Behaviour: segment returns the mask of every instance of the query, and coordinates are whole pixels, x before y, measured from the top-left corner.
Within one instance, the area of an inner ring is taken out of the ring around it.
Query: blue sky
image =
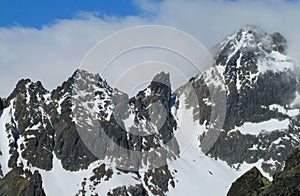
[[[27,0],[0,0],[0,26],[7,27],[16,26],[23,26],[39,28],[46,24],[54,23],[58,19],[70,19],[76,17],[81,12],[91,12],[99,14],[100,17],[105,15],[121,17],[130,15],[133,16],[141,14],[140,10],[135,4],[132,0]]]
[[[164,0],[0,0],[0,27],[11,27],[15,26],[32,27],[39,29],[43,26],[51,24],[55,22],[60,19],[73,19],[78,17],[81,12],[88,12],[93,13],[100,18],[108,16],[120,17],[121,18],[127,16],[140,16],[145,14],[144,10],[141,9],[137,2],[141,2],[146,1],[150,2],[154,4],[158,2],[162,2]],[[222,0],[218,2],[231,2],[236,3],[242,0]],[[281,0],[283,1],[291,3],[299,2],[299,0]]]

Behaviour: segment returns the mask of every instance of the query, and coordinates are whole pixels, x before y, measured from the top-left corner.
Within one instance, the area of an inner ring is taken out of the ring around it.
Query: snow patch
[[[300,112],[300,110],[298,109],[287,109],[282,106],[281,106],[277,104],[273,104],[269,106],[269,109],[274,111],[278,111],[278,112],[288,116],[293,117],[297,116]]]
[[[246,122],[241,126],[239,127],[237,126],[233,129],[229,131],[237,131],[237,130],[244,134],[257,135],[261,133],[262,132],[269,132],[277,130],[287,130],[290,123],[289,119],[281,120],[281,121],[277,119],[270,119],[270,120],[258,123]]]

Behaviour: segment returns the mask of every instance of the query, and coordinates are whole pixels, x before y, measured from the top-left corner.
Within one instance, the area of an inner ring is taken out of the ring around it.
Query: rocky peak
[[[157,97],[161,98],[166,98],[166,101],[169,101],[171,94],[171,90],[170,77],[169,73],[162,72],[158,74],[157,74],[153,79],[149,87],[151,90]]]
[[[112,99],[113,89],[108,85],[106,81],[101,78],[97,72],[97,74],[93,74],[83,70],[77,70],[73,76],[73,81],[74,83],[72,87],[72,102],[73,106],[83,106],[86,104],[87,107],[82,107],[92,115],[95,114],[100,114],[101,119],[106,120],[110,120],[110,115],[114,106]]]
[[[163,131],[159,129],[158,131],[163,135],[162,138],[164,142],[169,141],[172,136],[173,128],[176,124],[174,119],[170,112],[169,104],[171,97],[171,90],[170,77],[169,73],[162,72],[154,76],[154,77],[150,84],[145,90],[141,91],[134,97],[129,100],[130,105],[133,105],[136,109],[136,114],[142,119],[147,119],[150,121],[154,122],[154,124],[161,124],[160,127],[164,127]],[[160,123],[158,122],[166,122],[164,126]]]
[[[278,52],[284,55],[286,54],[287,45],[287,41],[280,33],[276,32],[272,34],[269,34],[265,32],[260,28],[256,26],[252,25],[247,25],[231,35],[226,37],[220,45],[220,53],[226,52],[228,55],[233,54],[239,51],[244,52],[251,51],[261,55],[267,55],[272,53],[270,52]]]
[[[219,48],[220,48],[219,52],[215,57],[217,65],[225,67],[224,72],[225,80],[226,84],[235,85],[237,90],[249,86],[251,87],[257,80],[259,76],[268,72],[286,72],[294,69],[295,66],[290,57],[286,55],[287,45],[286,39],[279,33],[268,34],[258,27],[250,25],[248,25],[228,37],[220,44]]]
[[[281,171],[275,174],[272,182],[270,182],[264,177],[262,175],[258,169],[254,168],[247,172],[234,182],[231,187],[227,195],[258,195],[262,196],[269,195],[300,195],[300,188],[299,184],[300,180],[300,164],[299,160],[300,156],[300,148],[298,147],[286,158],[286,165],[283,171]]]
[[[28,79],[22,79],[17,84],[15,89],[7,99],[7,106],[10,111],[11,118],[10,122],[7,122],[6,130],[10,141],[9,145],[11,154],[8,164],[9,167],[14,168],[22,166],[27,167],[32,167],[32,166],[47,170],[50,170],[52,166],[52,149],[54,145],[54,130],[51,124],[47,109],[47,105],[50,101],[50,94],[43,86],[40,81],[34,82]],[[45,157],[41,161],[40,157]]]
[[[258,27],[251,25],[247,25],[233,34],[227,37],[220,45],[220,52],[215,56],[216,62],[216,66],[222,73],[224,81],[228,88],[228,99],[227,99],[229,107],[226,112],[234,112],[227,115],[234,119],[236,115],[242,118],[250,118],[255,114],[244,114],[240,111],[254,111],[250,108],[252,101],[256,102],[255,105],[259,107],[262,105],[268,106],[272,104],[278,104],[282,105],[291,103],[295,97],[297,81],[292,72],[295,67],[294,63],[290,57],[286,55],[287,43],[286,39],[279,33],[268,34]],[[258,92],[265,94],[264,96],[257,96]],[[228,125],[233,123],[226,122]],[[258,107],[256,111],[260,110]]]
[[[170,73],[161,72],[154,76],[149,86],[144,90],[139,92],[136,97],[146,96],[147,98],[149,95],[153,95],[152,98],[156,97],[157,98],[163,98],[168,101],[170,99],[171,93]]]
[[[268,34],[256,26],[246,26],[226,38],[220,45],[219,53],[215,56],[216,64],[216,68],[223,77],[226,88],[226,114],[223,128],[226,132],[222,132],[214,146],[210,151],[212,155],[225,160],[231,160],[231,164],[247,162],[252,163],[263,157],[264,161],[262,165],[263,170],[272,175],[277,171],[282,169],[283,164],[288,152],[290,152],[300,142],[290,143],[286,143],[282,149],[268,142],[284,141],[284,138],[292,138],[291,134],[299,133],[297,126],[287,126],[284,130],[274,126],[275,131],[264,133],[259,125],[254,130],[258,130],[258,134],[249,134],[246,132],[252,128],[246,128],[243,132],[241,128],[248,123],[255,125],[259,123],[275,121],[284,122],[283,118],[288,122],[296,124],[297,120],[293,120],[294,116],[289,116],[272,109],[274,105],[288,109],[294,109],[291,103],[294,101],[297,90],[298,81],[293,72],[295,65],[291,59],[286,53],[287,45],[286,39],[279,33]],[[257,148],[254,156],[254,150],[250,148],[254,143],[259,146],[261,142],[264,149]],[[271,164],[266,161],[271,159],[278,160],[277,164]],[[270,153],[281,149],[284,152]]]
[[[97,95],[97,89],[101,87],[102,79],[96,74],[91,74],[83,70],[78,69],[59,87],[51,92],[52,103],[49,111],[54,129],[56,130],[54,151],[56,155],[61,161],[64,168],[68,170],[78,170],[82,168],[86,168],[90,163],[96,160],[96,158],[89,150],[81,139],[77,129],[78,128],[76,123],[81,120],[84,121],[91,115],[98,111],[99,111],[98,104],[99,101]],[[81,108],[85,115],[76,115],[77,113],[73,110],[77,108]],[[77,118],[82,117],[82,120]],[[92,109],[96,109],[93,112]]]
[[[8,102],[19,95],[22,95],[28,99],[27,101],[27,102],[31,101],[29,99],[33,99],[32,101],[38,101],[36,100],[39,95],[44,95],[48,93],[49,92],[45,89],[40,81],[34,82],[29,79],[21,79],[17,84],[14,90],[10,95],[7,100],[8,100]],[[41,96],[40,98],[42,98]]]
[[[102,86],[108,87],[108,85],[106,81],[102,79],[98,73],[94,74],[93,73],[89,73],[89,72],[85,70],[77,69],[72,76],[72,78],[76,81],[82,80],[92,82],[97,82]]]
[[[90,90],[95,90],[96,87],[100,88],[104,88],[108,90],[108,91],[112,91],[112,88],[107,84],[106,80],[104,80],[98,75],[100,74],[93,74],[88,72],[84,70],[77,69],[73,74],[73,75],[66,80],[63,84],[56,89],[51,92],[51,96],[53,100],[59,100],[60,98],[64,98],[69,97],[70,99],[73,95],[77,94],[77,91],[86,91],[86,93],[91,93],[92,91]]]
[[[260,50],[264,50],[269,53],[273,50],[276,51],[280,52],[282,54],[286,54],[287,45],[287,41],[280,33],[276,32],[272,34],[269,34],[263,31],[260,27],[253,25],[246,25],[246,26],[242,28],[235,34],[235,38],[233,40],[235,39],[242,44],[241,47],[243,49],[248,48],[248,49],[252,48],[254,49],[258,46]]]
[[[159,73],[155,75],[151,83],[152,84],[156,83],[160,83],[165,85],[169,87],[169,89],[171,85],[170,82],[170,74],[168,73],[166,73],[162,71],[162,72]]]

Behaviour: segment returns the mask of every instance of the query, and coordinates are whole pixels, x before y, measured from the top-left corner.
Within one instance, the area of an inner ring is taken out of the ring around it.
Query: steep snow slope
[[[11,105],[9,108],[5,109],[0,119],[0,153],[1,151],[0,160],[0,164],[2,172],[2,176],[4,176],[8,173],[10,169],[8,168],[9,152],[9,145],[8,136],[6,132],[6,124],[10,122],[11,118],[10,113]]]
[[[247,171],[254,166],[258,167],[262,173],[265,173],[260,166],[261,161],[251,164],[243,163],[238,169],[230,166],[224,161],[212,158],[206,155],[201,151],[199,136],[208,130],[204,124],[200,126],[199,120],[193,121],[193,108],[187,109],[185,103],[186,98],[183,95],[178,98],[179,102],[179,109],[172,108],[174,114],[177,114],[179,127],[175,136],[177,139],[181,149],[180,158],[168,162],[169,168],[173,171],[176,182],[175,188],[171,188],[167,195],[208,195],[223,195],[229,190],[231,183],[246,171]]]

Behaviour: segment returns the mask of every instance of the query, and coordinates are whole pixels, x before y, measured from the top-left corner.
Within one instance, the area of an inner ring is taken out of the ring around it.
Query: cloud
[[[143,11],[140,16],[130,16],[121,18],[115,17],[103,17],[99,18],[96,14],[83,12],[74,19],[62,20],[58,20],[51,24],[47,24],[40,29],[16,26],[11,28],[0,28],[0,61],[1,75],[0,79],[1,87],[0,96],[7,96],[12,90],[19,79],[28,77],[34,80],[41,80],[50,91],[71,75],[78,66],[90,48],[102,39],[112,33],[124,28],[137,25],[152,24],[160,24],[175,27],[192,35],[209,48],[221,41],[226,35],[230,34],[246,24],[254,24],[260,26],[267,32],[281,32],[288,40],[290,48],[290,53],[296,60],[300,61],[300,36],[299,38],[300,26],[299,22],[300,14],[300,6],[299,1],[291,1],[269,0],[263,1],[253,0],[239,0],[235,1],[213,0],[169,0],[161,1],[145,0],[139,1],[135,0],[135,4]]]
[[[52,89],[59,85],[72,74],[79,65],[81,61],[89,50],[93,46],[102,39],[112,33],[126,27],[145,23],[139,18],[135,18],[129,17],[121,19],[117,18],[111,18],[100,19],[92,15],[85,15],[85,17],[72,20],[58,20],[53,24],[45,26],[40,30],[32,28],[21,27],[5,28],[0,28],[0,59],[1,75],[0,79],[1,87],[0,96],[7,96],[13,89],[18,80],[22,78],[30,78],[33,80],[41,80],[48,89]]]

